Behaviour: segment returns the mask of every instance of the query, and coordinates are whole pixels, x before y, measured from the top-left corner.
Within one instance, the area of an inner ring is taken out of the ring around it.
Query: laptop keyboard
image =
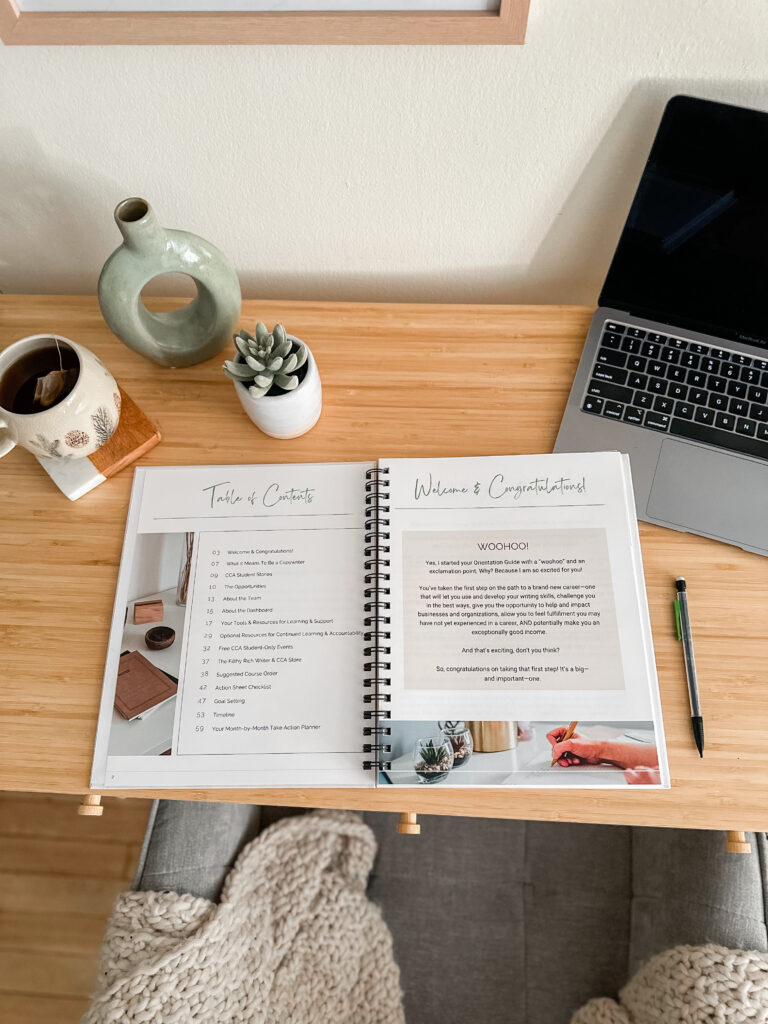
[[[768,460],[768,361],[674,336],[668,336],[608,320],[604,326],[582,407],[585,412]]]

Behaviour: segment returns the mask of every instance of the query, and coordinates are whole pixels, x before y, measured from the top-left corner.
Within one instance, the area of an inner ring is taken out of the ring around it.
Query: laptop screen
[[[768,347],[768,113],[678,95],[668,103],[600,297],[600,304],[668,324]]]

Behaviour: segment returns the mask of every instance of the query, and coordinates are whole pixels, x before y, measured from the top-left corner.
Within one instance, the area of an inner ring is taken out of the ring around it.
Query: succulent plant
[[[423,767],[429,769],[437,769],[444,766],[450,767],[447,763],[448,758],[445,744],[435,743],[431,738],[428,742],[420,746],[419,755],[423,763]]]
[[[223,368],[226,375],[232,379],[245,385],[254,398],[265,396],[273,386],[287,392],[297,388],[300,381],[295,372],[305,364],[308,354],[306,346],[300,342],[293,342],[287,336],[283,325],[277,323],[270,334],[263,322],[256,324],[255,336],[243,330],[234,335],[235,345],[244,362],[225,361]]]

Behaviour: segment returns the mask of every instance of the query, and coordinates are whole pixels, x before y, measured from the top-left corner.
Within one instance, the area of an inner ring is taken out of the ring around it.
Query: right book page
[[[390,693],[389,752],[378,778],[381,785],[655,787],[670,785],[628,457],[616,452],[444,459],[381,460],[381,479],[389,523],[382,559],[388,561],[390,657],[382,691]]]

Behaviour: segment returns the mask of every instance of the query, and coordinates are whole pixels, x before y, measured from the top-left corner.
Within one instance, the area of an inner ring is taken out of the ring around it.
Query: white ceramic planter
[[[291,439],[302,435],[311,429],[319,419],[322,407],[322,389],[319,373],[311,350],[307,347],[306,373],[296,389],[279,395],[254,398],[250,395],[247,386],[240,382],[233,382],[236,393],[244,410],[253,423],[267,435],[280,439]],[[288,339],[297,342],[301,340],[289,334]],[[236,362],[243,362],[239,354]]]

